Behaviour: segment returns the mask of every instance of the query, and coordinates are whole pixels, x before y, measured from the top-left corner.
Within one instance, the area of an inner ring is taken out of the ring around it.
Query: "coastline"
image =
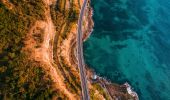
[[[98,76],[98,78],[97,80],[93,80],[92,76],[96,75],[94,70],[88,66],[86,64],[86,70],[88,81],[88,86],[90,91],[95,90],[95,92],[93,95],[93,96],[101,99],[105,99],[105,93],[107,96],[106,100],[110,100],[115,99],[118,97],[122,98],[124,100],[131,99],[136,100],[138,99],[134,99],[129,93],[128,95],[127,89],[120,87],[122,86],[115,83],[112,83],[106,79],[102,77]],[[69,32],[68,32],[66,37],[64,38],[66,39],[59,38],[59,42],[58,43],[57,48],[60,48],[57,50],[57,54],[59,61],[64,63],[69,69],[74,76],[76,76],[76,79],[80,79],[79,73],[77,65],[76,48],[76,46],[77,24],[75,23],[76,24],[72,24],[72,25]],[[83,19],[83,35],[83,41],[85,41],[89,38],[92,33],[94,25],[93,18],[92,20],[93,14],[93,9],[90,5],[90,0],[88,1],[88,5],[86,9],[84,18]],[[98,90],[101,90],[99,89],[97,90],[98,87],[100,87],[104,93]],[[82,1],[84,0],[80,0]],[[96,86],[97,84],[97,88]],[[123,89],[123,93],[122,91]],[[62,34],[62,31],[61,32]],[[79,92],[80,94],[80,91]]]
[[[92,78],[90,79],[93,80],[93,77],[96,76],[96,78],[99,84],[104,88],[105,88],[106,91],[109,95],[112,100],[112,98],[117,99],[119,99],[115,96],[112,97],[112,94],[109,92],[113,92],[111,91],[113,90],[109,91],[109,89],[107,88],[118,87],[116,86],[120,87],[119,86],[124,88],[124,87],[126,88],[126,92],[133,97],[134,100],[139,100],[138,95],[134,90],[133,91],[131,85],[127,83],[127,82],[122,85],[118,85],[117,83],[113,83],[107,79],[96,74],[96,73],[93,69],[86,65],[87,73],[89,70],[91,74],[88,75],[88,79]],[[84,18],[84,20],[88,20],[88,23],[87,28],[88,26],[87,30],[89,31],[84,31],[84,33],[85,33],[83,38],[84,42],[89,38],[93,31],[94,23],[92,16],[93,18],[93,11],[94,11],[92,7],[90,5],[90,0],[88,4],[89,4],[88,8],[89,6],[88,14],[87,18]],[[109,85],[111,86],[108,86]]]
[[[93,11],[94,11],[92,7],[90,5],[90,0],[89,1],[88,6],[87,7],[85,15],[86,14],[84,17],[84,21],[87,22],[86,25],[82,26],[85,28],[82,28],[86,30],[83,30],[84,36],[83,37],[83,41],[86,41],[90,36],[93,31],[94,23],[92,18],[93,16]]]
[[[68,0],[61,0],[60,2],[55,0],[43,0],[41,3],[37,2],[30,2],[29,7],[33,3],[41,6],[43,11],[40,15],[44,18],[40,19],[34,16],[31,16],[36,18],[32,23],[32,19],[28,18],[31,22],[28,28],[28,32],[26,31],[25,37],[23,37],[24,46],[20,51],[26,55],[20,55],[14,59],[14,64],[11,60],[13,55],[6,55],[10,57],[10,63],[15,65],[12,68],[14,68],[14,74],[11,70],[13,76],[8,76],[13,80],[14,76],[16,76],[18,72],[24,75],[19,75],[19,76],[16,82],[12,82],[12,89],[5,88],[4,92],[0,93],[0,99],[3,95],[5,99],[7,94],[11,95],[10,99],[11,97],[21,98],[26,98],[30,96],[32,97],[43,98],[42,96],[46,96],[44,98],[54,99],[71,100],[78,100],[82,97],[81,93],[82,89],[80,85],[81,82],[80,77],[80,73],[78,69],[77,63],[76,50],[77,20],[77,16],[79,13],[79,7],[78,3],[83,2],[83,0],[72,1]],[[126,88],[123,93],[122,90],[123,89],[120,85],[109,82],[108,80],[95,74],[95,71],[86,65],[86,70],[82,72],[87,73],[89,94],[92,100],[110,100],[120,98],[118,99],[127,100],[133,98],[128,94]],[[83,41],[87,40],[91,34],[93,30],[94,23],[92,18],[93,14],[93,10],[90,6],[90,0],[88,0],[88,7],[86,8],[86,12],[83,18],[83,32],[84,34]],[[14,27],[18,31],[20,31],[20,28]],[[22,20],[20,21],[24,23],[28,21]],[[24,4],[27,8],[27,2],[23,1],[26,3]],[[28,72],[26,75],[22,72]],[[34,12],[35,16],[38,12]],[[23,13],[23,15],[27,15],[27,13]],[[40,10],[39,8],[34,10]],[[74,16],[70,16],[71,13]],[[15,63],[16,59],[17,60],[16,65]],[[17,91],[13,92],[13,89]],[[26,93],[29,89],[28,94]],[[19,36],[16,40],[20,38]],[[6,81],[4,84],[6,86]],[[22,17],[25,19],[25,16]],[[39,95],[35,95],[38,93]],[[8,84],[10,81],[7,82]],[[14,85],[19,84],[16,86]],[[13,2],[10,3],[13,4]],[[24,26],[27,27],[27,25]]]

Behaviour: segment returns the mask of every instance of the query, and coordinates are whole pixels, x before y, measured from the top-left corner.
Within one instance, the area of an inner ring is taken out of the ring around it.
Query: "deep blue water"
[[[95,24],[93,33],[90,37],[84,44],[84,54],[86,63],[91,67],[99,74],[106,77],[112,81],[117,83],[122,84],[126,81],[130,83],[139,96],[140,100],[170,100],[170,0],[91,0],[92,2],[91,6],[92,6],[94,10],[94,14],[93,19]]]

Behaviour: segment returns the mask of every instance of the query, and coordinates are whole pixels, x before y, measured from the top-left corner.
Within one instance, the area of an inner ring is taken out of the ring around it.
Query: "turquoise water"
[[[94,69],[99,74],[106,77],[112,81],[121,84],[125,82],[129,82],[137,93],[138,93],[140,100],[170,100],[170,0],[91,0],[93,4],[91,4],[94,9],[94,14],[93,19],[95,24],[93,33],[90,37],[84,44],[84,54],[86,63]]]

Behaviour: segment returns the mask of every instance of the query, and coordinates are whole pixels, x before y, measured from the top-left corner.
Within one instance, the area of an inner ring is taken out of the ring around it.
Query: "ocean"
[[[91,0],[91,5],[94,11],[93,19],[94,21],[94,29],[91,35],[84,44],[84,55],[86,64],[95,70],[98,75],[105,77],[115,83],[124,84],[122,83],[128,82],[134,89],[138,94],[140,100],[170,100],[170,0]]]

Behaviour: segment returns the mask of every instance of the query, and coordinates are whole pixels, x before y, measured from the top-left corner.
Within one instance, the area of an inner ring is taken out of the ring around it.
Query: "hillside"
[[[75,54],[76,46],[77,23],[80,10],[83,0],[18,0],[1,0],[0,3],[0,64],[0,100],[21,100],[19,99],[38,100],[50,99],[59,100],[79,100],[81,97],[81,89],[79,71],[77,66],[77,62]],[[107,81],[102,79],[99,80],[99,82],[91,82],[91,77],[94,73],[87,67],[88,81],[89,79],[88,85],[90,92],[90,96],[92,100],[114,99],[118,96],[123,99],[127,99],[132,97],[126,91],[122,92],[118,87],[121,87],[115,84],[111,84],[107,85]],[[89,36],[93,26],[92,15],[92,10],[90,7],[90,1],[85,14],[83,26],[84,40]],[[105,88],[101,85],[104,84]],[[112,90],[108,90],[109,87]]]

